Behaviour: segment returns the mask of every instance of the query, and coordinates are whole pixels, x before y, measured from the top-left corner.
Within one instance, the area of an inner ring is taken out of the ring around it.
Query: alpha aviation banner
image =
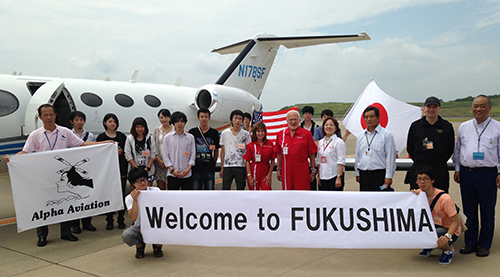
[[[434,223],[425,194],[416,195],[410,192],[330,192],[284,191],[188,191],[141,191],[139,202],[142,235],[146,243],[210,246],[260,247],[343,248],[435,248],[437,239]]]
[[[14,201],[18,230],[20,232],[42,226],[105,213],[123,209],[123,204],[119,171],[117,146],[111,143],[99,145],[11,156],[8,166]]]

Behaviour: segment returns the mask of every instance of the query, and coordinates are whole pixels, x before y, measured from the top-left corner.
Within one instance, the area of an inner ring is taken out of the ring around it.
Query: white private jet
[[[287,37],[281,37],[265,34],[259,34],[248,40],[211,51],[223,54],[240,53],[215,83],[205,85],[200,88],[183,87],[176,85],[137,83],[135,72],[130,82],[121,82],[50,77],[40,77],[17,75],[0,75],[0,148],[0,155],[14,153],[21,150],[28,134],[43,125],[37,114],[37,109],[41,104],[50,103],[56,108],[58,115],[56,123],[70,128],[69,116],[72,111],[81,110],[87,117],[85,128],[95,134],[103,133],[102,119],[106,113],[115,113],[120,121],[120,131],[128,132],[134,118],[138,116],[143,116],[152,127],[158,124],[157,113],[160,108],[168,108],[171,112],[183,111],[189,119],[187,129],[197,125],[196,112],[201,107],[207,108],[212,112],[210,125],[220,131],[229,126],[229,115],[235,108],[248,112],[263,110],[259,99],[280,45],[292,48],[331,43],[370,40],[369,36],[364,32],[358,35],[342,35]]]

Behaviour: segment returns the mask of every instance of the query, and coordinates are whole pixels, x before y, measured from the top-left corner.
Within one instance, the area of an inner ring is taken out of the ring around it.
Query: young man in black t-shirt
[[[219,153],[220,144],[219,143],[219,135],[218,131],[208,126],[208,123],[210,119],[210,111],[205,108],[200,108],[197,113],[198,119],[200,122],[200,126],[190,129],[189,133],[195,137],[196,151],[196,165],[192,168],[193,190],[214,190],[215,176],[215,168]]]

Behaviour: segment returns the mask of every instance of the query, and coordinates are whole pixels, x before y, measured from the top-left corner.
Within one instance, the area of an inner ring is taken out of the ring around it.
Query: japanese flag
[[[380,111],[380,125],[390,131],[394,136],[397,152],[399,154],[403,151],[406,145],[408,131],[412,122],[421,118],[422,112],[420,107],[414,106],[398,100],[390,96],[379,88],[373,78],[358,98],[347,115],[343,118],[343,126],[358,138],[366,128],[366,125],[363,118],[363,111],[369,106],[376,106]]]

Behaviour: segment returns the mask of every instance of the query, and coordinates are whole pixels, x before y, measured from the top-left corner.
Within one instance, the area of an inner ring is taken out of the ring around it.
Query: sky
[[[500,94],[500,0],[453,1],[449,0],[381,0],[377,1],[353,0],[267,1],[263,0],[243,1],[215,0],[193,1],[185,0],[151,1],[105,1],[87,0],[57,1],[53,0],[19,1],[2,0],[0,12],[0,74],[11,74],[16,71],[26,75],[92,79],[110,78],[114,81],[129,81],[135,69],[139,71],[137,82],[172,84],[180,77],[183,85],[197,88],[215,82],[237,55],[211,54],[211,50],[248,39],[259,33],[266,33],[280,36],[341,35],[367,33],[372,40],[289,49],[281,47],[271,70],[261,98],[265,112],[286,106],[301,103],[340,102],[354,102],[373,77],[381,89],[399,100],[411,102],[423,102],[431,94],[446,101],[469,96]]]

